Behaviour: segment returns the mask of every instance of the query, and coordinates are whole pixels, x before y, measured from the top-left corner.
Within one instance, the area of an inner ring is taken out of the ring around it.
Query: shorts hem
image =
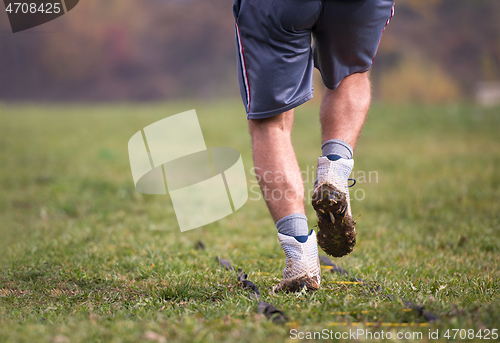
[[[340,80],[337,84],[333,85],[327,82],[326,81],[321,72],[320,70],[320,72],[323,83],[325,86],[327,88],[331,90],[335,90],[340,84],[343,80],[345,78],[348,76],[358,73],[362,73],[366,72],[370,70],[372,66],[370,65],[369,67],[353,72],[346,75]]]
[[[254,113],[256,112],[247,113],[247,119],[263,119],[271,117],[287,111],[299,106],[304,103],[312,99],[314,91],[311,91],[311,92],[302,97],[298,99],[292,103],[278,109],[272,110],[270,111],[260,112]]]

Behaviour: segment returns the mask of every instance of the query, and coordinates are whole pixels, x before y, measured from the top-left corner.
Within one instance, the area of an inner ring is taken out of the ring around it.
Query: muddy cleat
[[[314,191],[312,197],[312,204],[317,213],[319,229],[317,241],[323,251],[329,255],[336,257],[341,257],[348,254],[353,250],[356,240],[355,222],[352,217],[348,187],[348,179],[353,167],[354,163],[352,159],[345,159],[338,157],[335,161],[323,156],[318,158],[317,178]]]
[[[304,238],[305,242],[301,243],[295,237],[284,235],[278,232],[278,237],[282,248],[286,256],[286,266],[283,273],[283,280],[277,285],[273,287],[274,292],[280,291],[291,292],[301,291],[305,286],[309,290],[319,290],[321,279],[321,275],[315,231],[311,230],[310,236],[301,236],[297,238]]]

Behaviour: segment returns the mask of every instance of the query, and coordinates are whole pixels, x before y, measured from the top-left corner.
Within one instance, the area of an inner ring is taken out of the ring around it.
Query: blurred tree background
[[[6,12],[0,12],[0,100],[57,101],[144,101],[180,98],[200,98],[204,99],[239,96],[237,85],[232,0],[81,0],[77,7],[62,17],[36,28],[14,34],[10,30]],[[438,103],[473,99],[477,82],[500,80],[500,0],[396,0],[396,14],[385,32],[372,73],[375,97],[382,101]]]

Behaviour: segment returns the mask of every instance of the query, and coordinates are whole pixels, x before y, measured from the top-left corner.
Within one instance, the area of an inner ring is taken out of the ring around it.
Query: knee
[[[292,131],[293,123],[293,110],[291,110],[272,117],[261,119],[249,119],[249,128],[250,134],[252,138],[260,136],[268,136],[272,137],[281,136],[290,136]]]
[[[351,105],[357,107],[368,107],[371,100],[371,87],[370,83],[369,72],[365,72],[352,74],[344,78],[340,84],[336,89],[326,89],[324,95],[327,100],[331,99],[333,103],[343,102],[346,105]]]

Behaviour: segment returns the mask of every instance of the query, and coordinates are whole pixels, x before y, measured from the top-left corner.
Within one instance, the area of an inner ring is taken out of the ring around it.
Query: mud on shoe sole
[[[273,292],[279,292],[281,291],[289,293],[290,292],[296,292],[301,291],[306,286],[308,291],[315,291],[319,289],[319,283],[316,277],[310,277],[305,275],[294,279],[289,279],[283,280],[277,285],[273,287]]]
[[[341,213],[347,205],[345,193],[339,190],[333,186],[328,184],[323,184],[318,187],[313,194],[312,199],[312,204],[317,213],[319,230],[317,236],[317,240],[319,245],[326,254],[335,257],[341,257],[352,252],[356,242],[355,222],[351,215]]]

